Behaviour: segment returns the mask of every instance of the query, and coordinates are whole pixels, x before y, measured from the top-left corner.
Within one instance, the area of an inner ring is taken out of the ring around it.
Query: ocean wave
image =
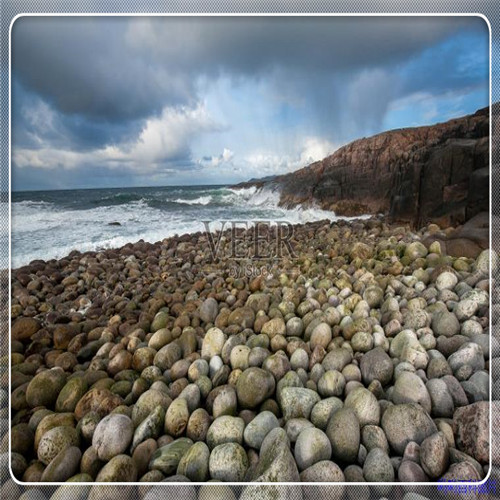
[[[26,200],[18,201],[12,200],[12,204],[16,206],[14,207],[25,208],[39,209],[42,208],[50,208],[54,207],[54,204],[50,202],[39,200]]]
[[[209,196],[202,196],[191,200],[179,198],[173,200],[175,203],[191,205],[202,205],[204,206],[210,204],[213,199],[212,196],[208,195]]]

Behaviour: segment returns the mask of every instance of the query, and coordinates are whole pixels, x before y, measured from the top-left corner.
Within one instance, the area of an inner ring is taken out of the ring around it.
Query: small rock
[[[357,417],[355,413],[352,409],[344,407],[340,409],[333,414],[328,422],[326,430],[326,434],[329,439],[332,446],[332,457],[346,463],[354,463],[358,455],[360,443],[360,425]]]
[[[104,461],[108,461],[112,458],[125,452],[131,443],[134,431],[132,420],[128,416],[119,414],[111,414],[101,420],[97,426],[93,435],[92,444],[96,451],[99,458]]]
[[[246,427],[244,431],[244,440],[247,445],[258,450],[259,450],[264,439],[271,430],[275,428],[280,427],[279,422],[275,415],[269,411],[263,411],[256,416]]]
[[[242,481],[248,468],[248,459],[245,450],[240,444],[230,443],[220,444],[213,449],[210,455],[209,462],[209,469],[211,478],[222,481],[235,482]]]
[[[300,471],[304,470],[318,462],[324,460],[329,460],[332,453],[332,448],[329,439],[325,433],[319,429],[313,428],[307,428],[300,433],[295,444],[294,452],[297,465]]]
[[[449,462],[449,453],[447,440],[442,432],[439,432],[427,438],[423,441],[420,447],[420,463],[425,473],[431,478],[435,479],[440,477],[447,470]]]
[[[419,444],[426,438],[437,432],[436,425],[426,411],[420,405],[413,403],[394,405],[387,408],[383,414],[381,423],[390,445],[399,455],[403,454],[406,446],[411,440]]]
[[[379,448],[375,448],[369,452],[365,460],[363,467],[363,474],[365,479],[370,482],[390,482],[394,481],[395,475],[393,466],[389,457],[385,451]]]

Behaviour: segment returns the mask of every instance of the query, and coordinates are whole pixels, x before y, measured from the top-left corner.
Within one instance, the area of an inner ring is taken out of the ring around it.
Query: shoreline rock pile
[[[448,232],[432,224],[415,233],[374,218],[367,220],[307,223],[295,226],[291,242],[298,258],[285,257],[272,261],[234,263],[223,250],[232,246],[229,232],[221,237],[220,259],[213,263],[207,235],[200,233],[167,239],[161,242],[128,244],[121,249],[72,254],[57,261],[36,261],[12,272],[11,343],[11,463],[16,479],[28,482],[157,482],[161,481],[286,482],[371,482],[459,480],[480,481],[489,468],[489,328],[490,256],[494,272],[497,266],[496,256],[486,249],[477,258],[445,256],[438,240]],[[268,273],[234,275],[234,268],[249,270],[266,264]],[[2,439],[0,461],[8,460],[8,432]],[[237,245],[254,245],[249,233]]]

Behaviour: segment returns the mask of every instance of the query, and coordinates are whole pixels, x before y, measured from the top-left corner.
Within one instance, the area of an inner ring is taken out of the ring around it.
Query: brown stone
[[[28,317],[21,317],[16,320],[12,325],[11,333],[14,340],[23,341],[28,341],[41,327],[40,323],[36,319]]]
[[[101,417],[105,416],[118,406],[122,405],[123,401],[121,397],[112,393],[112,392],[106,389],[92,389],[85,394],[80,400],[76,406],[75,411],[75,416],[78,421],[86,414],[91,411],[97,412]]]
[[[458,408],[455,412],[453,418],[453,424],[457,447],[460,450],[473,457],[482,464],[487,464],[489,461],[489,435],[490,431],[489,424],[489,403],[485,401],[481,401],[470,405]]]

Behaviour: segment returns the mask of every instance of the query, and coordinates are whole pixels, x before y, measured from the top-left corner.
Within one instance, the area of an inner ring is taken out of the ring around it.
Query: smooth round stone
[[[162,432],[164,428],[165,414],[165,410],[159,406],[144,420],[137,427],[134,432],[131,449],[132,454],[138,445],[141,443],[151,438],[156,439]]]
[[[281,428],[275,428],[267,435],[262,444],[259,456],[259,460],[249,477],[250,480],[260,482],[294,482],[299,481],[299,474],[295,460],[290,450],[290,443],[287,437],[285,430]]]
[[[280,405],[285,421],[286,421],[292,418],[309,418],[313,407],[322,398],[314,391],[309,389],[297,387],[286,387],[281,391],[280,398]]]
[[[241,445],[243,441],[243,436],[245,425],[244,420],[239,417],[234,417],[225,415],[214,420],[208,430],[206,438],[207,445],[212,449],[221,444],[233,442]]]
[[[181,392],[178,397],[178,399],[185,399],[187,404],[189,413],[197,409],[200,404],[201,396],[200,389],[196,384],[192,383],[187,385]]]
[[[420,447],[420,463],[425,473],[431,478],[435,479],[443,475],[447,470],[449,463],[449,449],[447,440],[442,432],[439,432],[427,438],[423,441]]]
[[[361,441],[363,445],[364,445],[368,452],[375,448],[379,448],[383,450],[389,455],[389,445],[386,437],[384,432],[381,427],[376,426],[372,425],[365,425],[361,431]]]
[[[388,355],[380,346],[363,355],[361,359],[360,366],[361,374],[365,385],[369,385],[374,380],[379,380],[383,386],[387,385],[392,379],[394,370],[394,366],[392,360]]]
[[[343,407],[343,403],[339,398],[335,397],[331,397],[322,400],[315,404],[311,412],[310,419],[314,426],[324,431],[332,414],[338,410]]]
[[[304,470],[318,462],[324,460],[329,460],[332,453],[332,448],[329,440],[326,434],[318,428],[305,428],[299,435],[295,444],[294,454],[297,465],[300,471]]]
[[[489,386],[490,378],[487,372],[483,371],[476,371],[466,382],[462,382],[462,386],[467,394],[470,401],[473,402],[488,400],[489,398]]]
[[[431,414],[434,417],[452,418],[454,411],[454,403],[445,381],[435,378],[430,380],[426,383],[426,387],[431,399],[431,405],[432,409]]]
[[[179,463],[177,470],[177,474],[185,476],[190,480],[194,482],[203,482],[207,480],[209,476],[208,464],[209,464],[210,451],[207,445],[202,442],[197,442],[184,454]]]
[[[301,368],[307,370],[309,366],[309,356],[304,349],[298,348],[293,353],[290,359],[291,368],[294,370]]]
[[[422,258],[427,256],[428,252],[427,248],[421,242],[418,241],[408,244],[405,250],[405,256],[409,258],[412,262],[418,258]]]
[[[111,414],[99,422],[94,432],[92,440],[92,445],[95,449],[99,458],[104,461],[108,461],[115,456],[122,454],[127,450],[132,441],[134,431],[134,427],[131,419],[125,415],[119,414]]]
[[[425,473],[422,468],[419,464],[413,461],[409,460],[403,460],[398,470],[398,480],[401,482],[425,482],[429,481],[429,477]]]
[[[126,455],[117,455],[107,462],[96,477],[96,482],[135,482],[137,479],[137,469],[132,458]]]
[[[166,476],[169,476],[175,473],[180,462],[185,453],[190,449],[193,444],[193,440],[186,438],[180,438],[158,449],[153,455],[149,464],[149,470],[158,470]]]
[[[453,310],[454,314],[456,315],[457,319],[464,322],[462,325],[462,334],[469,336],[466,332],[468,328],[473,328],[473,331],[478,329],[474,326],[469,327],[464,325],[476,314],[479,307],[477,301],[470,299],[463,299],[458,302],[455,306]]]
[[[214,298],[210,297],[205,300],[200,307],[199,310],[200,319],[206,323],[214,323],[219,311],[218,303]]]
[[[376,398],[371,392],[364,388],[360,387],[350,392],[346,398],[344,405],[347,408],[351,408],[357,416],[360,426],[372,424],[373,425],[378,425],[380,421],[380,407]]]
[[[263,411],[253,418],[245,428],[244,433],[244,441],[250,447],[259,450],[264,439],[273,428],[280,427],[277,417],[271,411]]]
[[[193,412],[188,421],[186,432],[186,436],[194,441],[205,441],[208,430],[211,424],[211,420],[210,416],[206,410],[201,407]]]
[[[202,359],[197,359],[191,363],[188,370],[188,379],[192,382],[196,382],[200,377],[204,376],[208,376],[209,372],[209,365],[206,360]]]
[[[226,335],[218,328],[214,327],[209,329],[206,333],[202,343],[201,353],[201,357],[209,359],[215,356],[220,356],[222,352],[222,349],[226,340]]]
[[[82,454],[79,448],[73,446],[65,448],[58,453],[45,469],[41,477],[41,482],[64,482],[76,473],[79,467]]]
[[[210,377],[213,377],[220,369],[223,365],[224,364],[222,358],[219,356],[214,356],[210,359],[209,366],[209,373]]]
[[[339,372],[335,370],[327,370],[318,381],[318,391],[320,395],[324,398],[334,396],[341,396],[344,391],[346,383],[344,376]]]
[[[309,428],[313,428],[314,424],[307,419],[303,418],[295,418],[288,420],[285,424],[284,429],[290,443],[295,443],[298,436],[304,429]]]
[[[365,332],[356,332],[351,340],[351,346],[355,352],[361,352],[365,353],[371,350],[374,344],[374,340],[372,334]]]
[[[237,408],[237,395],[235,390],[233,387],[228,385],[217,395],[213,402],[212,412],[214,419],[224,415],[235,415]]]
[[[52,369],[41,372],[33,377],[33,378],[29,383],[26,390],[26,402],[31,408],[38,407],[45,407],[49,408],[53,407],[61,391],[66,383],[66,373],[59,369]]]
[[[485,366],[482,348],[478,344],[467,342],[462,345],[459,349],[448,358],[448,362],[453,372],[456,373],[459,369],[465,365],[469,365],[473,371],[483,370]]]
[[[326,323],[321,323],[315,327],[311,334],[310,342],[311,350],[313,350],[316,346],[320,346],[326,349],[332,339],[332,333],[330,325]]]
[[[134,405],[132,412],[132,420],[135,427],[150,415],[153,410],[158,406],[162,406],[165,410],[172,402],[171,398],[163,392],[155,389],[149,389],[140,396]]]
[[[58,454],[61,451],[67,447],[72,446],[79,447],[80,442],[78,432],[74,428],[66,426],[59,426],[51,429],[44,433],[40,440],[37,452],[38,458],[43,464],[48,465]]]
[[[466,461],[455,463],[451,464],[449,468],[446,472],[440,479],[440,482],[462,482],[481,481],[482,477],[475,468],[474,465]]]
[[[438,291],[445,290],[453,290],[458,283],[458,279],[455,273],[448,271],[440,273],[436,279],[435,285]]]
[[[209,470],[211,478],[228,482],[238,482],[243,480],[249,465],[247,455],[243,447],[236,443],[227,443],[216,446],[211,452],[209,460]]]
[[[88,390],[88,383],[81,377],[74,377],[65,384],[58,396],[55,405],[55,410],[58,412],[74,412],[75,409],[78,402]]]
[[[285,323],[282,318],[277,317],[272,319],[265,323],[262,327],[261,333],[268,336],[271,339],[278,335],[284,336],[286,333],[286,327]]]
[[[437,432],[437,427],[427,412],[419,405],[415,403],[404,404],[388,406],[382,416],[381,425],[385,433],[391,448],[399,455],[403,454],[406,446],[411,440],[419,444],[426,438]]]
[[[342,370],[342,374],[343,374],[346,381],[347,382],[352,381],[356,381],[361,382],[362,378],[362,374],[359,367],[358,366],[353,364],[349,364]],[[392,367],[392,363],[391,361],[391,365]],[[322,365],[317,365],[320,366]]]
[[[248,346],[244,345],[237,345],[231,350],[230,357],[230,363],[233,370],[237,369],[246,370],[249,366],[249,355],[251,350]]]
[[[456,315],[447,311],[443,311],[433,315],[432,324],[432,328],[436,336],[442,335],[446,337],[451,337],[459,333],[461,327]]]
[[[236,390],[239,404],[244,408],[255,408],[272,395],[275,389],[275,380],[272,374],[267,371],[257,367],[251,367],[244,371],[238,378],[236,385]]]
[[[352,360],[352,353],[348,350],[344,348],[337,348],[328,352],[328,354],[323,358],[322,365],[325,370],[336,370],[342,372],[343,368],[349,364]]]
[[[427,413],[431,413],[431,398],[424,383],[418,375],[408,372],[402,372],[396,381],[392,395],[392,401],[397,405],[407,403],[418,403],[425,409]]]
[[[344,474],[339,466],[330,460],[323,460],[316,463],[301,472],[300,477],[301,482],[344,482],[345,478]],[[319,498],[316,495],[315,498]]]
[[[179,397],[170,404],[167,410],[165,418],[165,432],[174,437],[179,437],[185,432],[190,415],[187,401],[184,399]]]
[[[286,336],[300,337],[303,335],[304,329],[304,325],[302,319],[297,317],[292,317],[287,321],[286,326]]]
[[[373,448],[368,454],[364,462],[363,471],[364,478],[369,482],[393,482],[395,478],[394,468],[389,457],[385,451],[379,448]]]
[[[332,454],[333,458],[346,463],[354,463],[358,455],[360,443],[360,425],[356,414],[352,409],[344,407],[333,413],[327,425],[326,434],[329,439],[332,446]]]
[[[381,287],[375,286],[368,286],[363,293],[363,300],[365,300],[370,308],[375,308],[379,307],[382,303],[384,298],[384,293]]]
[[[34,434],[27,423],[20,423],[11,428],[11,451],[20,454],[24,456],[28,456],[31,452],[34,442]]]

